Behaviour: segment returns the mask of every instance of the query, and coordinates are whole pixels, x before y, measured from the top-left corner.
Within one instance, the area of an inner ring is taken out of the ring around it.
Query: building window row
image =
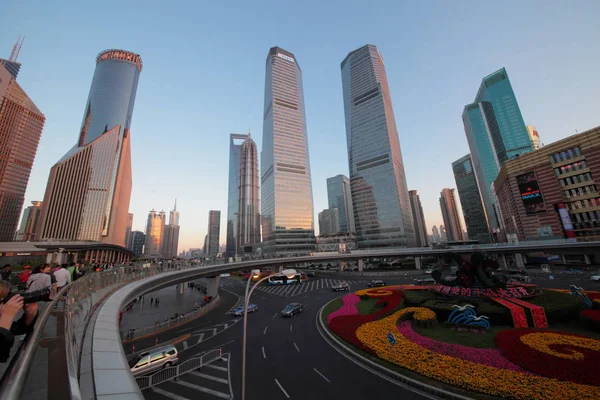
[[[562,186],[567,186],[581,183],[591,181],[592,179],[590,172],[582,174],[573,176],[565,178],[560,180]]]
[[[560,175],[569,173],[586,168],[587,168],[587,164],[585,160],[580,160],[582,161],[574,162],[575,163],[565,165],[554,169],[555,171],[556,176],[560,176]]]
[[[558,163],[569,160],[570,159],[581,156],[581,152],[579,147],[574,147],[574,148],[563,151],[555,154],[551,156],[551,162],[554,163]]]
[[[588,199],[575,201],[567,204],[568,209],[571,210],[584,209],[592,207],[600,207],[600,198],[591,198],[593,199]]]
[[[597,222],[600,222],[600,211],[587,211],[587,212],[572,214],[571,217],[572,221],[574,225],[578,223]]]
[[[578,196],[582,196],[597,193],[596,186],[594,185],[589,185],[581,187],[567,190],[564,192],[566,197],[569,198]]]

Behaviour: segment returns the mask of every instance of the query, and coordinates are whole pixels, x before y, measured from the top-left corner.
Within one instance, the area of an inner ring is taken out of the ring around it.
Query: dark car
[[[369,287],[377,287],[384,286],[387,284],[382,280],[371,280],[368,284]]]
[[[307,274],[308,277],[316,277],[316,272],[314,271],[309,271]]]
[[[281,311],[281,315],[285,317],[291,317],[303,311],[303,305],[300,303],[290,303]]]

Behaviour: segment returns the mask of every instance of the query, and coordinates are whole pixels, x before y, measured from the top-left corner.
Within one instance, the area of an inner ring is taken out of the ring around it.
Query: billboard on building
[[[523,204],[527,214],[533,214],[547,211],[546,209],[537,178],[534,171],[517,176],[516,179]]]

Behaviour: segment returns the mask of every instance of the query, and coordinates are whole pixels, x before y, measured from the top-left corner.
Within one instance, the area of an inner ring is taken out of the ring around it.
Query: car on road
[[[220,274],[220,276],[221,278],[230,277],[230,274],[228,273],[224,273]]]
[[[371,280],[368,284],[369,287],[377,287],[384,286],[386,285],[385,281],[381,280]]]
[[[163,368],[168,368],[174,365],[179,361],[177,349],[173,345],[169,345],[150,350],[152,351],[143,352],[132,358],[129,363],[133,377],[147,374]]]
[[[349,284],[346,282],[342,282],[335,284],[331,287],[334,292],[339,291],[349,291]]]
[[[244,313],[244,306],[241,306],[236,308],[231,312],[235,316],[242,316]],[[258,310],[258,306],[255,304],[252,303],[248,305],[248,313],[252,313]]]
[[[591,276],[590,279],[592,281],[600,282],[600,275],[593,275],[595,276]]]
[[[303,305],[300,303],[290,303],[281,311],[281,315],[284,317],[291,317],[303,311]]]
[[[432,285],[436,284],[436,283],[435,279],[431,278],[418,278],[414,280],[416,285]]]
[[[434,269],[429,268],[423,271],[425,272],[423,273],[428,274],[432,274],[433,270]]]
[[[316,277],[316,272],[314,271],[309,271],[307,274],[308,277]]]

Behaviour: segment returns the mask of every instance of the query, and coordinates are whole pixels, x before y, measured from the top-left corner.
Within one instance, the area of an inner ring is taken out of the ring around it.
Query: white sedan
[[[590,279],[593,281],[595,281],[600,282],[600,275],[594,275],[593,277],[592,275]]]
[[[220,277],[224,278],[226,277],[230,277],[230,274],[228,273],[224,273],[220,274]]]

